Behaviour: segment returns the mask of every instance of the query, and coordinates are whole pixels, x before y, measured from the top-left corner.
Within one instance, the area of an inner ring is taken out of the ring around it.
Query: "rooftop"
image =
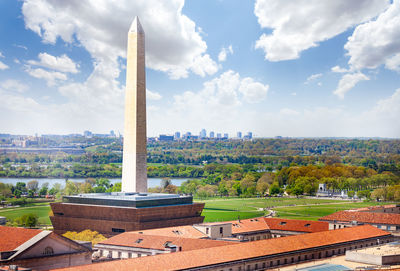
[[[322,217],[318,220],[323,221],[343,221],[350,222],[354,221],[366,223],[379,224],[400,225],[400,214],[388,213],[364,212],[359,211],[355,210],[349,210],[347,211],[340,211],[333,214]]]
[[[291,219],[269,218],[264,218],[265,221],[271,230],[277,230],[290,231],[303,232],[307,233],[325,231],[329,230],[329,222],[317,221],[299,220]]]
[[[99,243],[97,245],[111,245],[128,247],[143,248],[153,249],[160,250],[165,250],[167,247],[174,246],[180,247],[182,251],[186,251],[205,248],[228,245],[232,244],[232,242],[210,240],[204,239],[184,238],[176,236],[162,236],[142,234],[137,233],[133,232],[126,232],[113,237]]]
[[[142,208],[143,207],[151,207],[168,205],[191,204],[194,202],[192,196],[184,196],[177,194],[148,193],[127,192],[113,192],[109,193],[95,193],[81,194],[70,196],[63,196],[63,202],[68,203],[82,204],[99,205],[111,206],[132,207]]]
[[[0,252],[9,251],[15,250],[17,248],[23,244],[37,235],[43,231],[41,230],[33,229],[29,229],[13,227],[0,226]]]
[[[369,225],[365,225],[351,228],[346,228],[333,231],[320,232],[258,241],[252,242],[240,243],[217,247],[180,252],[179,254],[173,253],[118,261],[106,262],[97,264],[78,266],[73,267],[73,269],[63,269],[66,270],[129,270],[179,270],[241,260],[275,254],[288,252],[341,243],[364,239],[390,235],[388,233]]]

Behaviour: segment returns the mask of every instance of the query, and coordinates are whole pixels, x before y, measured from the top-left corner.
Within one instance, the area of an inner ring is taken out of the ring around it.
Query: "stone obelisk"
[[[146,89],[145,66],[145,35],[139,20],[136,16],[128,32],[127,60],[126,77],[125,110],[124,129],[123,158],[122,183],[122,192],[147,192],[147,167],[146,163],[147,149],[146,145],[147,141],[146,134]]]

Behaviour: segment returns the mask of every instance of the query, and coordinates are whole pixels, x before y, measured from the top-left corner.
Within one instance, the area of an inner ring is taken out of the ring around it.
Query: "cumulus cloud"
[[[26,72],[33,77],[40,79],[44,79],[47,83],[48,86],[55,86],[59,81],[63,81],[67,80],[67,75],[63,73],[59,72],[52,71],[48,71],[41,68],[31,69],[33,68],[27,67],[26,68]]]
[[[339,97],[339,98],[343,99],[345,94],[346,93],[350,90],[359,82],[365,80],[369,80],[369,77],[368,77],[360,72],[356,72],[358,73],[349,73],[344,75],[339,82],[337,89],[333,93]]]
[[[12,79],[8,79],[0,84],[2,88],[6,89],[7,90],[18,92],[24,92],[29,89],[29,86],[20,82],[20,81]]]
[[[0,50],[0,57],[4,58],[4,56]]]
[[[344,68],[342,68],[339,66],[335,66],[331,68],[331,71],[335,73],[344,73],[349,72],[349,70]]]
[[[9,68],[10,67],[1,61],[0,62],[0,70],[4,70]]]
[[[351,1],[345,0],[326,1],[314,0],[282,1],[278,0],[257,0],[255,5],[254,12],[258,19],[258,22],[262,28],[272,29],[272,33],[268,34],[262,34],[256,43],[256,48],[261,49],[265,52],[265,58],[270,61],[277,61],[295,59],[299,57],[301,52],[310,48],[318,46],[318,43],[329,39],[360,23],[368,21],[376,16],[386,9],[391,2],[388,0],[355,0]]]
[[[147,99],[152,100],[160,100],[162,97],[159,93],[151,91],[148,89],[146,89],[146,95]]]
[[[398,70],[400,62],[400,0],[394,0],[388,9],[377,17],[376,20],[369,21],[356,27],[351,37],[349,37],[347,42],[344,47],[348,52],[349,57],[350,55],[349,64],[353,70],[360,70],[366,68],[373,69],[378,67],[380,65],[384,63],[386,68]]]
[[[149,68],[166,72],[173,78],[187,77],[189,70],[202,76],[216,72],[215,68],[209,67],[217,64],[206,54],[207,45],[196,28],[196,23],[182,13],[184,0],[166,1],[157,0],[139,1],[88,1],[84,2],[76,1],[25,0],[22,9],[25,21],[26,27],[41,36],[44,42],[55,43],[58,37],[70,44],[77,41],[83,45],[95,60],[106,60],[117,61],[118,57],[125,58],[127,41],[126,37],[129,26],[135,15],[139,16],[146,33],[146,63]]]
[[[66,55],[64,54],[59,57],[53,56],[47,53],[39,53],[38,57],[40,61],[30,60],[27,62],[32,65],[39,66],[55,70],[66,73],[77,73],[79,65],[78,65]]]
[[[313,74],[309,76],[306,80],[307,81],[303,83],[305,84],[308,84],[312,82],[321,77],[322,77],[322,73],[317,73],[319,74]]]
[[[265,85],[259,82],[255,82],[252,78],[248,77],[242,80],[239,88],[239,92],[243,94],[243,99],[249,103],[256,103],[260,102],[265,99],[266,96],[269,88],[269,85],[265,84]]]
[[[226,61],[228,53],[229,54],[233,54],[233,50],[232,45],[229,45],[227,48],[223,47],[220,52],[218,56],[218,60],[219,62],[223,62]]]

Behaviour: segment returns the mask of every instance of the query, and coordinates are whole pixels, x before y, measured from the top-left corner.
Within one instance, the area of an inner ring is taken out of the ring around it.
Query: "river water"
[[[3,183],[7,183],[15,185],[18,182],[23,182],[27,183],[32,180],[37,180],[40,188],[43,184],[47,182],[49,184],[49,188],[51,188],[54,184],[59,183],[60,183],[63,188],[65,185],[65,179],[49,178],[0,178],[0,182]],[[148,188],[153,188],[157,186],[160,186],[162,179],[160,178],[148,178]],[[175,179],[171,178],[171,181],[173,185],[179,186],[184,182],[188,180],[187,178],[183,178]],[[120,178],[115,178],[113,179],[109,179],[110,183],[114,184],[118,182],[122,182]],[[68,179],[75,182],[83,182],[86,180],[82,178],[77,178],[75,179]]]

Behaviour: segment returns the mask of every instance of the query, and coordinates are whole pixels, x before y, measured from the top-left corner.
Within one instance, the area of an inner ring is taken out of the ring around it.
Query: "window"
[[[285,257],[284,262],[284,264],[287,264],[287,259]]]
[[[265,262],[262,264],[262,268],[265,268],[266,267],[266,263]]]
[[[115,232],[122,233],[126,231],[123,229],[116,228],[112,228],[112,232]]]
[[[122,254],[119,250],[118,254],[118,258],[121,258]]]
[[[288,223],[283,221],[278,224],[282,225],[286,225]]]
[[[220,234],[223,234],[223,227],[220,227]]]
[[[43,255],[53,255],[54,253],[54,251],[52,247],[49,246],[45,248],[43,252]]]
[[[277,265],[280,265],[280,260],[277,260]]]
[[[255,264],[255,268],[257,271],[258,267],[258,264]]]
[[[132,253],[129,252],[128,254],[128,258],[132,258]]]
[[[134,242],[137,243],[138,243],[138,244],[142,242],[144,240],[142,239],[138,239]]]
[[[137,257],[141,257],[141,254],[139,253],[138,252]]]
[[[308,223],[303,226],[307,227],[310,227],[312,225]]]
[[[257,240],[260,240],[260,236],[257,236]]]
[[[206,234],[209,234],[209,228],[206,228]]]

